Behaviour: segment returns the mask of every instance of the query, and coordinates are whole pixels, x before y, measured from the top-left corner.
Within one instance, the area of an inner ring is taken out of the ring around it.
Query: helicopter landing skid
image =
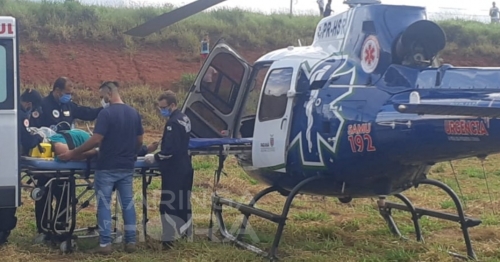
[[[307,179],[298,184],[290,191],[285,191],[275,187],[269,187],[261,191],[255,195],[248,205],[247,205],[217,196],[215,193],[212,197],[213,210],[217,219],[221,235],[226,239],[240,247],[241,247],[265,257],[273,261],[279,260],[276,254],[282,235],[290,207],[294,198],[305,185],[313,181],[323,178],[323,176],[315,176]],[[270,251],[267,252],[250,244],[243,242],[242,238],[246,233],[249,216],[254,215],[268,220],[278,224],[278,227]],[[263,197],[273,192],[278,192],[287,198],[283,208],[281,215],[262,210],[254,207],[255,204]],[[223,209],[223,205],[230,206],[239,210],[244,215],[243,220],[238,229],[237,235],[235,236],[229,232],[223,219],[222,213]],[[212,229],[212,223],[210,223],[209,237],[213,242]]]
[[[481,220],[465,216],[462,205],[457,195],[450,187],[443,183],[436,180],[426,179],[418,183],[420,185],[425,184],[435,186],[445,191],[452,199],[456,207],[458,215],[425,209],[415,208],[414,206],[408,198],[401,194],[395,194],[394,196],[401,200],[405,205],[385,201],[385,198],[381,197],[378,202],[379,210],[380,213],[387,223],[391,232],[397,236],[405,239],[400,232],[391,214],[391,210],[394,209],[411,212],[412,216],[412,220],[415,228],[416,240],[419,241],[423,241],[419,220],[423,215],[460,223],[463,234],[467,252],[467,256],[460,255],[455,253],[449,252],[453,256],[469,260],[478,260],[473,250],[468,230],[468,228],[474,227],[480,224]]]

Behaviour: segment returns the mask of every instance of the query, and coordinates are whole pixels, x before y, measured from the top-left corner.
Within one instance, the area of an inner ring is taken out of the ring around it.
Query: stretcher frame
[[[33,183],[32,187],[28,185],[23,185],[23,187],[32,189],[31,196],[36,202],[42,188],[47,189],[47,199],[44,209],[44,215],[46,215],[48,226],[42,225],[42,228],[49,237],[49,241],[55,244],[59,244],[60,248],[63,253],[71,252],[77,248],[76,243],[76,239],[95,238],[99,236],[97,222],[95,226],[76,229],[77,216],[80,211],[88,206],[90,202],[97,196],[95,192],[82,203],[78,206],[80,200],[87,191],[94,190],[93,179],[94,171],[90,160],[82,161],[81,165],[85,164],[86,168],[38,169],[28,162],[39,161],[48,161],[40,159],[27,157],[21,157],[21,171],[27,173],[22,178],[30,177],[27,184]],[[190,156],[205,155],[217,156],[219,160],[217,170],[222,170],[225,160],[228,155],[235,155],[251,153],[251,140],[247,139],[233,139],[237,144],[226,143],[218,144],[210,144],[189,150]],[[153,177],[161,176],[157,162],[156,164],[135,168],[134,178],[140,177],[142,184],[142,223],[144,237],[147,238],[147,223],[149,223],[147,202],[148,198],[147,194],[147,190],[152,181]],[[63,192],[67,197],[67,208],[63,210],[56,210],[52,213],[53,189],[56,181],[62,184]],[[115,243],[121,242],[121,232],[117,230],[118,212],[118,191],[115,197],[115,210],[112,219],[115,222],[111,233]],[[57,217],[61,216],[64,211],[66,218],[66,223],[63,230],[57,228]],[[50,179],[43,185],[38,185],[36,182],[40,176],[48,176]],[[76,195],[76,187],[87,187],[81,194]],[[79,236],[74,233],[88,231],[87,235]],[[82,179],[86,183],[80,184],[75,182]],[[144,157],[139,157],[137,162],[144,161]],[[221,140],[229,141],[227,138]],[[66,212],[68,208],[70,212]]]

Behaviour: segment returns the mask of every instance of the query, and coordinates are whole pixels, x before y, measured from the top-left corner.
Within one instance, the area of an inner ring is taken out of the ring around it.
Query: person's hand
[[[152,164],[156,161],[155,160],[154,154],[147,154],[145,157],[145,162],[148,164]]]
[[[157,142],[154,142],[148,145],[147,147],[148,153],[151,153],[155,151],[156,150],[157,150],[159,143],[160,142],[155,141]]]
[[[73,159],[74,155],[74,151],[72,150],[70,150],[58,156],[59,159],[64,161],[68,161],[72,159]]]

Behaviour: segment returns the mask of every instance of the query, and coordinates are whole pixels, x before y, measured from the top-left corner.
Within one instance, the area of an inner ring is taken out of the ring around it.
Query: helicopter
[[[481,220],[466,216],[457,194],[446,184],[427,177],[431,167],[438,162],[474,157],[485,158],[488,154],[500,153],[500,122],[496,119],[500,114],[500,71],[496,68],[457,67],[439,62],[438,55],[446,46],[446,35],[440,26],[427,19],[425,7],[396,5],[386,5],[376,0],[352,0],[343,2],[351,7],[346,11],[320,20],[314,32],[314,40],[310,46],[290,46],[269,52],[250,64],[223,40],[219,40],[209,54],[187,95],[182,110],[192,121],[192,136],[198,138],[242,137],[251,139],[251,152],[237,155],[238,162],[249,176],[269,186],[254,196],[250,203],[245,204],[221,197],[214,191],[212,198],[212,211],[216,217],[223,237],[242,247],[273,260],[278,259],[277,251],[292,201],[298,193],[334,197],[347,204],[355,198],[377,198],[378,209],[393,234],[402,237],[390,211],[394,209],[411,212],[417,241],[423,240],[419,220],[424,215],[460,223],[468,255],[451,254],[469,259],[477,259],[467,230],[480,224]],[[198,0],[152,19],[126,32],[130,36],[145,37],[183,19],[216,5],[224,0]],[[415,207],[402,192],[420,185],[435,186],[446,192],[456,205],[457,215]],[[251,214],[278,224],[271,250],[267,252],[242,240]],[[271,192],[280,192],[286,199],[282,213],[277,214],[253,207],[260,199]],[[245,217],[236,235],[229,233],[223,221],[222,206],[230,206],[238,209]],[[245,106],[252,92],[260,92],[256,114],[242,117]],[[214,71],[218,71],[212,84],[203,81],[204,76]],[[262,86],[257,86],[257,75],[262,72],[266,73]],[[395,196],[405,204],[400,204],[385,200],[389,196]]]

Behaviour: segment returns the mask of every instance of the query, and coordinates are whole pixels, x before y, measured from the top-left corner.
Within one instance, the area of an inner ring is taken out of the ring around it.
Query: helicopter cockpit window
[[[245,71],[245,69],[241,63],[236,57],[226,53],[220,53],[215,56],[211,63],[209,68],[204,75],[201,84],[201,92],[204,98],[208,100],[213,105],[223,114],[230,114],[233,110],[238,93]]]
[[[266,81],[261,100],[258,118],[260,122],[268,121],[282,118],[286,112],[287,100],[287,93],[290,88],[293,72],[293,68],[284,68],[282,69],[275,69],[271,71]]]

